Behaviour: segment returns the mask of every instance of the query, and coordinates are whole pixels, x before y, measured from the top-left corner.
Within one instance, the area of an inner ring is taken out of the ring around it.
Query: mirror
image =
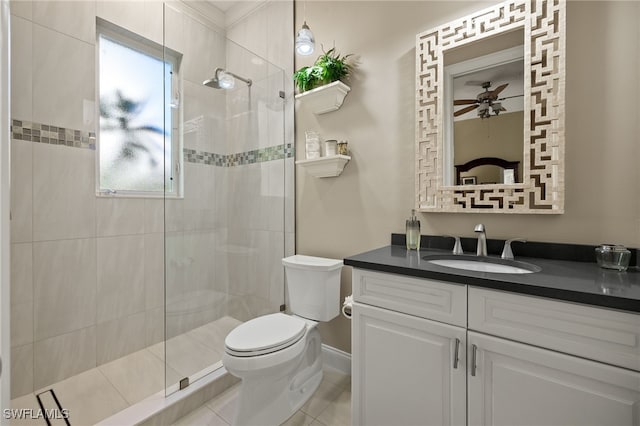
[[[512,184],[522,182],[522,174],[517,171],[522,168],[524,145],[524,46],[522,44],[507,49],[452,64],[447,63],[448,54],[445,53],[444,78],[445,82],[444,101],[444,154],[443,159],[444,185],[493,184],[501,183]],[[524,35],[519,31],[520,37],[515,40],[522,43]]]
[[[509,1],[417,35],[416,186],[416,206],[419,211],[459,212],[562,213],[564,194],[564,22],[565,6],[563,2]]]

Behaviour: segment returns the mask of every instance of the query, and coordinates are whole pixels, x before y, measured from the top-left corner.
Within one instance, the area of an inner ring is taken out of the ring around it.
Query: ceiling
[[[517,61],[472,72],[468,74],[457,76],[453,79],[453,95],[454,99],[475,99],[477,95],[484,91],[482,87],[483,82],[491,82],[490,91],[503,84],[508,83],[508,85],[499,95],[500,98],[520,95],[524,94],[524,60]],[[522,111],[524,107],[523,97],[510,98],[500,102],[509,112]],[[477,117],[477,111],[472,111],[455,118],[457,120],[471,119]],[[454,111],[464,107],[462,106],[455,106]]]

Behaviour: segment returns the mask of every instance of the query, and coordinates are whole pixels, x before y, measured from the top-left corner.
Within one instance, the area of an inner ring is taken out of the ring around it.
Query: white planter
[[[340,155],[334,155],[336,156],[322,157],[316,159],[302,160],[296,161],[296,164],[306,169],[309,174],[315,177],[321,178],[328,177],[335,177],[341,174],[345,166],[351,158],[350,156]]]
[[[315,114],[322,114],[336,110],[340,108],[348,92],[351,90],[350,87],[340,81],[336,81],[334,82],[311,90],[295,96],[296,99],[300,101]]]

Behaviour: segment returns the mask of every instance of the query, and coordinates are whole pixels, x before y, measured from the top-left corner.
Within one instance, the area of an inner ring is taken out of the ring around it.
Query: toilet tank
[[[340,308],[340,275],[343,264],[342,260],[300,255],[296,255],[281,259],[285,269],[286,283],[291,313],[302,317],[318,321],[328,321],[338,316]]]

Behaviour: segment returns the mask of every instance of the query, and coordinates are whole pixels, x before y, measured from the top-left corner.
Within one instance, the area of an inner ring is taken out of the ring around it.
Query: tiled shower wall
[[[233,255],[229,259],[230,313],[237,318],[243,320],[271,311],[275,301],[284,299],[282,284],[284,278],[280,257],[295,254],[294,183],[294,156],[291,148],[294,144],[294,87],[292,77],[294,68],[293,55],[293,1],[275,1],[264,3],[250,14],[240,20],[228,23],[226,32],[228,40],[243,46],[261,56],[284,71],[282,79],[271,71],[272,79],[261,89],[266,91],[265,98],[273,99],[272,95],[275,87],[284,87],[284,123],[274,119],[279,105],[264,103],[255,107],[261,131],[254,137],[240,138],[240,145],[234,140],[228,139],[228,152],[245,151],[277,145],[276,141],[283,136],[287,149],[287,155],[283,165],[279,162],[242,165],[231,170],[229,188],[244,188],[244,192],[237,192],[229,195],[227,241],[235,246],[261,247],[261,251],[252,272],[243,267],[245,257]],[[247,129],[247,117],[236,113],[243,103],[242,94],[247,91],[237,93],[233,101],[227,102],[228,134],[238,134]],[[238,74],[249,73],[250,63],[238,56],[238,50],[227,47],[227,61],[229,69],[238,69]],[[256,34],[267,34],[267,37],[256,37]],[[271,300],[271,305],[265,305],[264,300]],[[283,186],[273,182],[284,182]]]
[[[231,95],[200,85],[216,66],[226,63],[227,49],[222,30],[176,2],[166,9],[167,45],[183,53],[185,144],[184,199],[167,201],[166,210],[162,199],[104,198],[95,196],[95,152],[90,146],[74,146],[12,139],[12,398],[163,340],[164,314],[163,250],[166,224],[168,337],[226,314],[245,319],[270,306],[268,294],[281,292],[281,268],[274,268],[271,261],[254,264],[251,277],[245,276],[247,252],[281,251],[282,229],[290,232],[288,251],[293,252],[293,227],[283,225],[293,219],[293,159],[228,166],[202,163],[188,161],[188,153],[214,152],[233,164],[233,154],[265,148],[270,144],[235,148],[227,115]],[[33,123],[76,130],[82,133],[95,132],[95,19],[96,15],[162,44],[163,3],[159,2],[20,2],[12,2],[12,116],[22,124]],[[269,20],[292,20],[292,3],[277,1],[254,14],[275,10],[289,14],[279,18],[271,13]],[[186,133],[189,120],[202,120],[198,132]],[[257,286],[257,277],[271,277],[266,291]],[[286,217],[274,217],[286,194]],[[255,210],[264,213],[273,223],[255,217]],[[284,144],[292,144],[292,132],[287,131]],[[254,31],[253,38],[268,38]],[[289,99],[294,91],[286,89]],[[247,279],[240,285],[230,284]]]

